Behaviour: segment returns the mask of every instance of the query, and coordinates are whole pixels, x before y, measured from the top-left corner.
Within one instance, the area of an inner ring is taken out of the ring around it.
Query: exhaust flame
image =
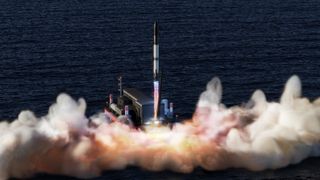
[[[159,88],[159,81],[154,81],[154,117],[153,121],[158,121],[158,116],[159,106],[158,108],[159,104],[159,93],[160,95],[159,91],[160,93]]]
[[[11,177],[23,178],[32,176],[36,173],[46,173],[67,175],[84,178],[99,176],[102,170],[113,169],[122,169],[129,165],[139,166],[147,170],[158,171],[167,169],[179,172],[188,173],[198,166],[208,170],[215,170],[233,167],[241,167],[253,170],[274,169],[297,163],[308,157],[320,155],[320,99],[311,102],[306,98],[301,97],[301,84],[298,76],[293,76],[288,81],[280,102],[267,102],[265,95],[260,89],[255,92],[246,106],[226,108],[221,102],[222,92],[221,82],[218,78],[214,78],[208,83],[206,91],[201,94],[193,118],[190,120],[175,124],[171,129],[167,127],[147,127],[145,131],[133,129],[126,125],[117,122],[111,123],[110,119],[102,113],[91,117],[91,123],[85,115],[86,103],[82,98],[76,102],[66,94],[59,95],[55,104],[51,106],[47,115],[43,117],[36,117],[31,111],[22,111],[16,120],[10,123],[6,122],[0,122],[0,179],[7,179]]]

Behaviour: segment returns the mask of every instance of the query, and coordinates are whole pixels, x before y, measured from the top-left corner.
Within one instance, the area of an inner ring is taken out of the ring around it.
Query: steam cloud
[[[32,176],[36,173],[44,173],[68,175],[83,178],[99,176],[101,171],[111,169],[122,169],[130,165],[138,166],[148,170],[158,171],[168,169],[174,171],[186,173],[191,172],[195,167],[199,166],[207,170],[215,170],[233,167],[241,167],[253,170],[274,169],[297,163],[308,157],[320,155],[320,98],[312,102],[305,98],[301,97],[301,82],[297,76],[293,76],[288,80],[283,93],[280,102],[267,102],[265,95],[261,90],[257,90],[245,106],[236,106],[228,108],[221,104],[222,90],[221,82],[218,78],[214,78],[208,83],[207,88],[200,96],[193,119],[175,124],[172,128],[166,127],[148,127],[144,131],[131,128],[124,124],[116,122],[112,123],[103,113],[95,115],[89,119],[85,115],[86,103],[82,98],[76,102],[67,94],[62,94],[57,97],[56,103],[51,106],[47,115],[43,117],[36,117],[31,111],[22,111],[16,120],[10,123],[6,122],[0,122],[0,179],[7,179],[11,177],[23,178]]]

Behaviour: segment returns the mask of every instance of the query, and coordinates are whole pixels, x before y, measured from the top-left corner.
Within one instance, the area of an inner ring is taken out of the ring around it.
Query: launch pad
[[[154,23],[153,38],[153,97],[148,96],[137,88],[123,88],[122,77],[119,77],[119,95],[114,102],[113,94],[109,94],[104,111],[107,117],[114,121],[120,121],[132,126],[137,127],[149,125],[160,126],[158,125],[168,124],[176,121],[176,116],[173,111],[173,102],[169,103],[168,99],[161,99],[161,72],[159,58],[159,28],[157,22]]]

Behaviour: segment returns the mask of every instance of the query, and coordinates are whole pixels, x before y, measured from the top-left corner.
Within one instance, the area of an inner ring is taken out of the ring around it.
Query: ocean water
[[[223,101],[227,106],[245,103],[255,89],[262,89],[270,101],[279,99],[285,82],[293,74],[299,75],[302,79],[304,95],[312,99],[319,97],[320,81],[319,75],[320,67],[320,2],[316,0],[303,1],[299,0],[284,1],[280,0],[258,1],[222,0],[203,0],[199,1],[175,0],[154,1],[126,0],[116,1],[96,0],[92,1],[74,0],[45,1],[41,0],[23,1],[12,0],[8,1],[0,0],[0,120],[14,120],[21,110],[30,109],[38,116],[44,115],[59,93],[67,92],[75,98],[84,97],[88,104],[88,116],[102,110],[106,96],[110,93],[117,93],[117,76],[123,75],[125,86],[138,87],[151,94],[152,80],[152,27],[154,20],[160,23],[160,59],[163,73],[163,95],[173,101],[180,118],[191,118],[199,95],[204,89],[207,82],[214,76],[220,77],[224,86]],[[193,174],[181,174],[169,172],[149,172],[132,167],[122,171],[106,171],[99,179],[211,179],[215,178],[240,179],[277,179],[281,178],[318,179],[320,175],[317,171],[320,164],[317,157],[287,168],[258,172],[235,169],[216,172],[208,172],[198,168]],[[56,179],[58,176],[40,175],[37,179]]]

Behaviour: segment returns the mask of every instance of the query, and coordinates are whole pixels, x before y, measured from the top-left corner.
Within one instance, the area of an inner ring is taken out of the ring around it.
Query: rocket
[[[154,121],[159,120],[160,108],[160,85],[161,81],[160,76],[159,57],[159,41],[158,43],[159,30],[157,22],[155,22],[154,25],[154,32],[153,37],[154,35],[153,42],[153,68],[154,86]]]
[[[158,43],[159,30],[157,22],[155,22],[154,25],[154,32],[153,37],[154,35],[153,41],[154,39],[153,44],[153,71],[154,81],[159,81],[159,41]]]

